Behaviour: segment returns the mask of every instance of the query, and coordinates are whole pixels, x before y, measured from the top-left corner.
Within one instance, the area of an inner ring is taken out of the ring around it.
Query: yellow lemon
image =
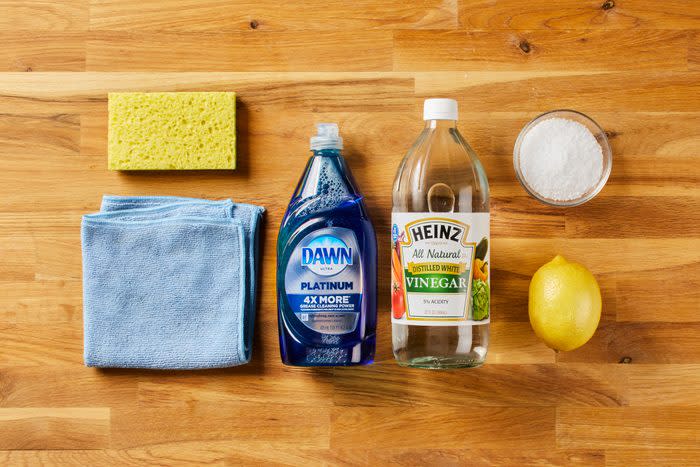
[[[531,325],[537,336],[553,349],[567,351],[575,349],[586,343],[593,335],[599,323],[601,314],[601,298],[599,286],[593,275],[582,265],[569,262],[558,254],[554,259],[540,267],[533,276],[529,288],[529,316]]]

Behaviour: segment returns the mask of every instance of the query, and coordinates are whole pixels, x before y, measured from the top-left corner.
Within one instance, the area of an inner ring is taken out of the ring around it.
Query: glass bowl
[[[513,162],[516,176],[519,182],[529,195],[545,204],[553,206],[567,207],[580,205],[594,198],[604,187],[610,175],[612,166],[612,152],[605,132],[593,119],[580,112],[572,110],[553,110],[540,115],[525,125],[518,136],[514,147]],[[526,134],[537,124],[542,121],[551,118],[562,118],[575,121],[585,126],[594,136],[602,149],[603,167],[600,178],[597,183],[580,197],[569,200],[558,200],[545,197],[530,187],[523,176],[520,165],[520,148]]]

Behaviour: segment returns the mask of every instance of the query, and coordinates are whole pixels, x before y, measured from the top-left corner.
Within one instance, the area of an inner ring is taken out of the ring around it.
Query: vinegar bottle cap
[[[310,146],[311,150],[334,149],[343,149],[343,141],[339,134],[338,124],[334,123],[320,123],[316,125],[317,127],[317,135],[310,138]]]
[[[445,98],[433,98],[424,100],[424,120],[458,120],[458,105],[456,100]]]

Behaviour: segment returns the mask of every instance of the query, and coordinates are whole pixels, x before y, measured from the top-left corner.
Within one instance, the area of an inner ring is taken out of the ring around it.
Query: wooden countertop
[[[0,347],[0,464],[245,463],[326,464],[460,464],[699,465],[700,457],[700,2],[635,0],[459,0],[319,2],[147,0],[0,1]],[[232,199],[266,205],[262,289],[253,363],[241,368],[200,372],[102,371],[82,366],[80,214],[96,211],[104,193],[175,195]],[[422,99],[436,96],[457,98],[460,105],[460,129],[484,161],[492,191],[493,337],[487,364],[478,370],[434,372],[398,368],[391,355],[389,297],[389,227],[392,177],[402,157],[420,130]],[[380,241],[380,320],[377,364],[362,368],[314,370],[282,367],[278,354],[274,272],[276,232],[286,204],[307,159],[308,138],[317,121],[338,121],[347,146],[347,159],[366,196]],[[106,170],[106,92],[115,90],[235,90],[239,97],[239,169],[233,173],[117,173]],[[574,108],[596,119],[609,133],[615,158],[609,183],[596,199],[578,208],[554,209],[531,200],[514,179],[511,151],[519,130],[532,116],[556,108]],[[532,272],[557,253],[587,265],[603,286],[603,322],[593,339],[578,351],[556,354],[536,340],[527,319],[527,285]]]

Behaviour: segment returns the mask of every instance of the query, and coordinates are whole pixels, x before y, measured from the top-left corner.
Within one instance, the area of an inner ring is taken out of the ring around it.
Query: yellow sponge
[[[235,92],[167,92],[147,93],[109,93],[109,122],[108,165],[110,170],[236,169]]]

